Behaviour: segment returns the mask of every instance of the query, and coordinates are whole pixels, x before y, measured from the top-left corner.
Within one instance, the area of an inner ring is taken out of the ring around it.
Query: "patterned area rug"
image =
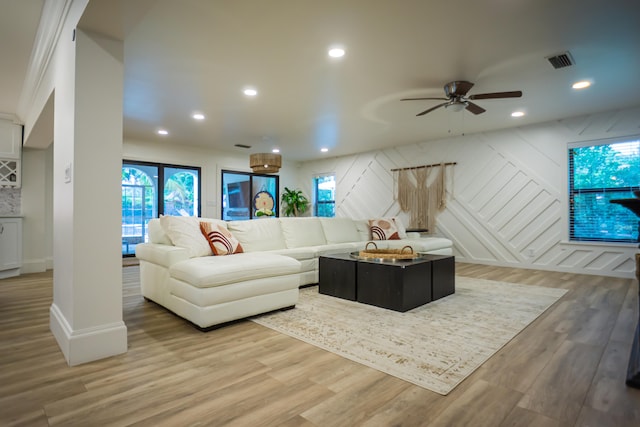
[[[402,313],[319,294],[317,286],[301,289],[299,301],[295,309],[253,317],[254,322],[443,395],[448,393],[565,294],[567,290],[485,280],[456,276],[456,294]]]

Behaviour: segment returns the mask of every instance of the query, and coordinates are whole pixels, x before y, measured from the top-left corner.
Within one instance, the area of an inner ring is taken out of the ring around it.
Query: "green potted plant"
[[[297,216],[305,212],[309,204],[309,200],[304,195],[301,190],[292,190],[286,187],[285,186],[282,196],[281,200],[284,205],[284,216]]]

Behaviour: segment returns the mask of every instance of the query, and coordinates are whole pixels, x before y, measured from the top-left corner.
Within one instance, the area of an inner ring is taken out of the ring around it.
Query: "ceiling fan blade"
[[[467,102],[466,110],[471,112],[472,113],[477,115],[482,113],[486,111],[485,109],[481,107],[476,104],[471,102]]]
[[[465,96],[467,93],[474,85],[473,83],[466,81],[456,81],[448,83],[444,86],[445,94],[448,96]]]
[[[448,100],[448,98],[434,98],[428,97],[426,98],[405,98],[401,99],[401,101],[405,101],[422,100]]]
[[[469,99],[485,99],[508,98],[515,98],[523,96],[521,91],[511,91],[509,92],[502,92],[488,93],[472,95],[467,98]]]
[[[417,116],[421,116],[426,114],[436,109],[446,105],[450,103],[449,102],[445,102],[437,105],[422,112],[416,115]]]

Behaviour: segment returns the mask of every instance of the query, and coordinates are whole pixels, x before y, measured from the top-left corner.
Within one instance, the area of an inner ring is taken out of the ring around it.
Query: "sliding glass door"
[[[223,220],[246,220],[261,217],[273,217],[278,216],[278,197],[279,177],[275,175],[256,174],[243,172],[223,170],[221,184],[222,182],[221,196],[222,194],[221,208],[222,206],[221,216]]]
[[[124,161],[122,168],[122,252],[123,256],[134,256],[136,244],[148,241],[147,225],[150,219],[159,217],[161,215],[200,216],[200,168],[179,166],[145,162]]]

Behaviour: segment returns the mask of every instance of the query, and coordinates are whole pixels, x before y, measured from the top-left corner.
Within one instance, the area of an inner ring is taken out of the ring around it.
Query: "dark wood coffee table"
[[[455,292],[455,260],[454,256],[424,255],[416,259],[392,261],[359,258],[349,253],[323,255],[319,259],[319,293],[334,296],[397,311],[404,312],[451,294]]]

